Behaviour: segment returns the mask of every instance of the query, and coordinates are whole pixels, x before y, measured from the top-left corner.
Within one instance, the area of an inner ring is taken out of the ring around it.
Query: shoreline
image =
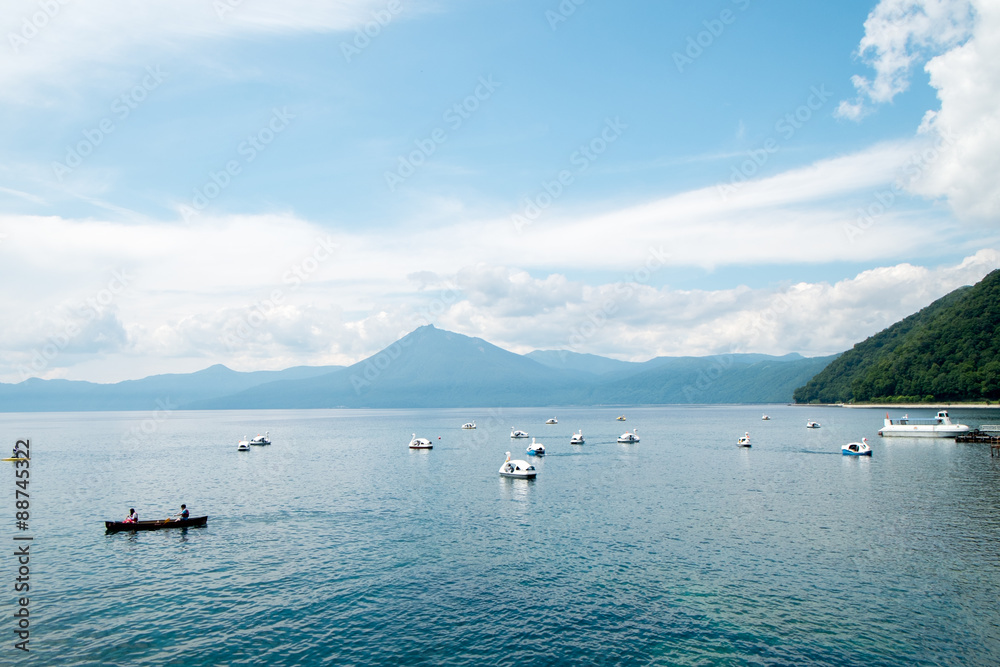
[[[837,403],[833,404],[820,404],[833,407],[856,408],[884,408],[901,409],[912,408],[945,409],[957,408],[964,409],[1000,409],[1000,403],[996,404],[970,403],[858,403],[852,404]],[[805,406],[810,404],[795,404]]]

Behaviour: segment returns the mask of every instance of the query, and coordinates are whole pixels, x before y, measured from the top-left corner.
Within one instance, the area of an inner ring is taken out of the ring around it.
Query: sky
[[[962,285],[973,284],[1000,264],[1000,0],[687,1],[525,0],[146,0],[142,3],[11,0],[0,18],[0,120],[0,313],[0,383],[35,377],[112,382],[168,372],[191,372],[218,363],[243,371],[358,362],[425,323],[483,339],[515,352],[561,349],[628,360],[741,352],[818,356],[840,352]]]

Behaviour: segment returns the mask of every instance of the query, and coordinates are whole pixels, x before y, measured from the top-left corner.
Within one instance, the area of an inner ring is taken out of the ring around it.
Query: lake
[[[1,664],[118,665],[526,664],[661,665],[1000,665],[1000,458],[991,458],[988,446],[940,440],[877,437],[885,410],[781,406],[670,406],[666,407],[389,410],[314,410],[0,414],[3,448],[30,437],[30,531],[14,530],[14,464],[6,474],[7,536],[31,535],[30,654],[13,649],[15,618],[6,611],[0,624]],[[131,506],[146,520],[178,511],[181,503],[210,518],[205,528],[105,535],[103,520],[124,518]],[[526,430],[547,447],[536,480],[510,480],[497,475],[506,451],[521,459],[528,441],[509,439],[511,427]],[[1000,422],[1000,411],[951,410],[952,418],[970,425]],[[840,445],[866,437],[873,446],[872,459],[841,456]],[[13,612],[16,559],[7,557],[4,609]],[[237,453],[237,440],[268,431],[273,445]],[[411,433],[433,440],[433,450],[408,450]],[[617,435],[634,427],[642,442],[619,445]],[[581,447],[568,444],[578,428],[587,440]],[[746,430],[754,447],[735,447]],[[911,410],[911,416],[933,416],[932,410]]]

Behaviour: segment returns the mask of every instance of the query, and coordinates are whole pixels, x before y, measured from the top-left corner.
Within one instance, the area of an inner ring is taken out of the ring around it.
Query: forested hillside
[[[997,269],[974,286],[960,288],[936,301],[922,310],[858,344],[834,361],[805,385],[794,392],[794,400],[799,403],[953,401],[976,401],[1000,399],[1000,273]]]

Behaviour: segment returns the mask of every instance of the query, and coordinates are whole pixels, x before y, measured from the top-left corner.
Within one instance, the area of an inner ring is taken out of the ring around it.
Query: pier
[[[991,456],[1000,456],[1000,425],[984,424],[977,429],[972,430],[963,435],[956,436],[956,442],[969,443],[979,443],[990,444],[991,450]]]

